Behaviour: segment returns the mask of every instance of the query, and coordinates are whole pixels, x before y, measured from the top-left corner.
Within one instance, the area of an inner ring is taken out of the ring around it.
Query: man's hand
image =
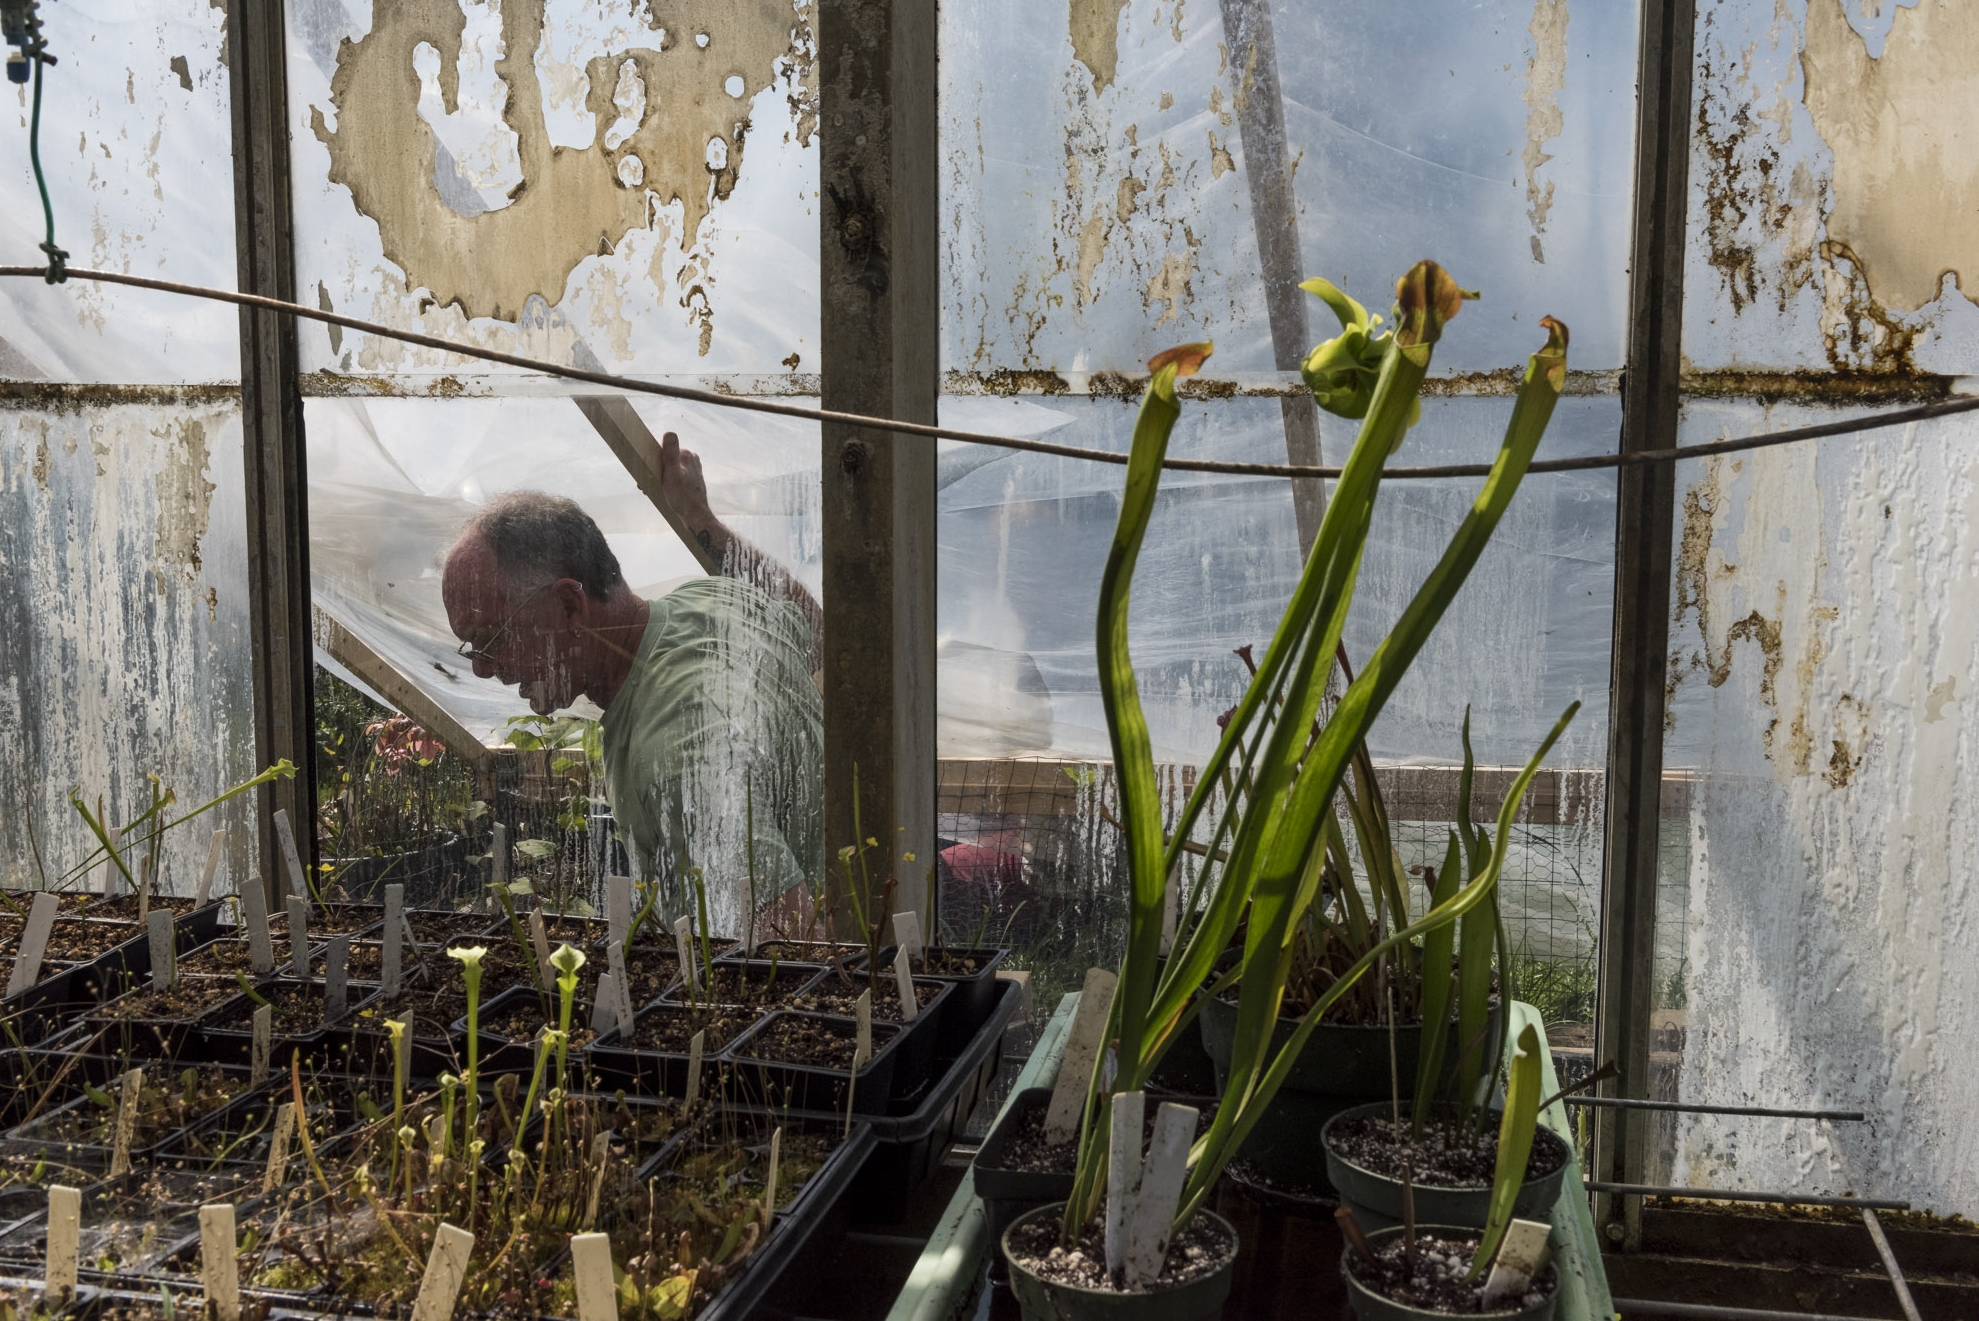
[[[716,521],[709,504],[707,486],[698,455],[682,447],[677,434],[669,431],[662,438],[659,480],[663,496],[687,526],[697,534],[710,529]]]

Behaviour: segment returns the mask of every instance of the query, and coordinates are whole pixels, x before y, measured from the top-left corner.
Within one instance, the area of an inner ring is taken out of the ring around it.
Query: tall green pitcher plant
[[[1315,725],[1350,605],[1385,465],[1421,413],[1418,397],[1437,340],[1469,294],[1435,263],[1421,261],[1398,282],[1394,327],[1377,335],[1381,320],[1324,280],[1305,284],[1339,316],[1343,334],[1313,350],[1304,375],[1321,407],[1363,421],[1286,612],[1166,842],[1150,742],[1127,645],[1130,586],[1179,406],[1175,382],[1197,370],[1212,350],[1204,343],[1156,356],[1138,418],[1115,537],[1103,575],[1098,605],[1097,660],[1120,794],[1130,884],[1128,941],[1104,1038],[1113,1043],[1110,1079],[1103,1056],[1089,1084],[1074,1191],[1066,1206],[1064,1234],[1075,1240],[1096,1213],[1104,1189],[1110,1094],[1142,1089],[1166,1048],[1192,1018],[1194,996],[1248,914],[1241,964],[1216,985],[1240,984],[1238,1021],[1227,1085],[1212,1126],[1193,1148],[1176,1227],[1189,1220],[1275,1094],[1308,1036],[1331,1006],[1385,954],[1446,926],[1488,898],[1502,866],[1508,825],[1538,764],[1575,713],[1571,707],[1506,794],[1489,858],[1460,890],[1366,950],[1301,1017],[1288,1043],[1270,1051],[1300,920],[1315,901],[1325,860],[1325,831],[1348,762],[1479,559],[1527,469],[1565,383],[1567,330],[1546,317],[1547,343],[1529,358],[1503,441],[1483,487],[1438,563],[1324,721]],[[1224,859],[1200,878],[1164,969],[1160,950],[1166,887],[1218,787],[1232,769],[1249,792],[1228,795],[1212,826],[1205,860]]]

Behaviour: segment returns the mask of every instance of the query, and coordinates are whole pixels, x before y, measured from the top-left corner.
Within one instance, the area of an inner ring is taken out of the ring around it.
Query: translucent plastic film
[[[72,264],[232,289],[236,282],[229,83],[224,58],[225,9],[201,0],[64,0],[39,7],[50,52],[60,61],[44,73],[40,147],[56,223],[56,238]],[[210,382],[238,380],[238,313],[225,305],[77,281],[55,289],[33,279],[0,280],[0,378],[117,383]],[[30,88],[7,81],[0,90],[0,260],[10,264],[43,263],[44,216],[29,161]]]
[[[0,729],[0,883],[10,889],[48,884],[100,890],[111,877],[105,869],[74,874],[96,845],[69,793],[120,827],[150,807],[153,774],[178,800],[167,815],[178,816],[255,773],[240,421],[237,405],[153,405],[51,411],[0,407]],[[231,842],[215,893],[231,892],[252,865],[251,799],[241,798],[166,837],[160,884],[188,895],[198,881],[213,829],[226,827]]]
[[[1386,5],[1225,0],[1220,3],[1022,0],[1001,5],[942,8],[943,245],[952,281],[944,301],[944,366],[963,373],[1018,369],[1129,371],[1174,342],[1215,338],[1218,371],[1261,371],[1275,367],[1260,247],[1281,245],[1299,277],[1322,274],[1384,313],[1398,275],[1420,257],[1439,259],[1467,285],[1487,285],[1473,322],[1489,332],[1438,357],[1441,371],[1498,369],[1507,355],[1493,347],[1550,312],[1575,327],[1577,367],[1611,369],[1622,365],[1636,65],[1636,6],[1545,0]],[[1282,96],[1282,138],[1257,103],[1274,71]],[[1291,192],[1285,207],[1257,209],[1254,183]],[[1288,309],[1316,331],[1330,320],[1316,304]]]
[[[287,11],[298,287],[306,300],[356,316],[561,362],[639,373],[816,370],[818,236],[812,5],[769,0],[723,5],[593,5],[561,0],[493,4],[476,0],[291,0]],[[401,344],[317,327],[303,329],[304,369],[351,373],[489,369]]]
[[[1680,885],[1658,911],[1658,970],[1670,980],[1659,1048],[1680,1051],[1681,1096],[1699,1102],[1865,1110],[1869,1124],[1838,1126],[1689,1117],[1675,1129],[1676,1183],[1897,1197],[1940,1212],[1968,1208],[1979,1195],[1979,1145],[1966,1122],[1979,1071],[1961,1015],[1979,998],[1979,971],[1958,934],[1972,924],[1975,818],[1969,789],[1979,729],[1968,688],[1979,654],[1973,620],[1975,425],[1960,419],[1693,462],[1680,467],[1665,814],[1688,828]],[[1831,419],[1832,409],[1693,401],[1685,415],[1686,443]]]

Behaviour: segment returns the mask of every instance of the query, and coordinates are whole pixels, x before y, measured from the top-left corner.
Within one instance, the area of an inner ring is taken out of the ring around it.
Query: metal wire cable
[[[798,405],[591,371],[436,337],[263,296],[106,271],[70,267],[67,277],[189,296],[269,310],[434,349],[614,389],[748,411],[936,439],[949,439],[1019,451],[1125,465],[1129,454]],[[1979,410],[1979,396],[1944,400],[1850,419],[1713,442],[1657,450],[1534,461],[1527,470],[1533,474],[1600,470],[1738,452],[1903,425]],[[1242,476],[1317,479],[1338,478],[1338,467],[1169,458],[1163,462],[1166,469]],[[1491,473],[1492,464],[1472,463],[1391,467],[1384,470],[1385,479],[1427,479],[1481,477]],[[32,266],[0,266],[0,277],[39,277],[53,281],[47,268]]]

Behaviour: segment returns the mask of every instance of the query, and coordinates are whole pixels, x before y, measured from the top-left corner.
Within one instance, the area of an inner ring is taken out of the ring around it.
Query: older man
[[[689,877],[696,868],[705,879],[713,920],[733,931],[747,906],[752,863],[758,912],[788,920],[805,911],[805,882],[822,875],[822,717],[819,691],[811,678],[815,612],[732,576],[696,579],[651,602],[632,593],[598,525],[573,501],[539,492],[515,492],[493,499],[471,517],[446,557],[442,587],[449,621],[476,673],[515,687],[538,714],[550,714],[585,696],[604,709],[602,739],[607,795],[637,870],[662,882],[663,903],[673,914],[692,909]],[[677,507],[724,562],[793,596],[803,589],[708,515],[697,462],[668,434],[665,451]]]

